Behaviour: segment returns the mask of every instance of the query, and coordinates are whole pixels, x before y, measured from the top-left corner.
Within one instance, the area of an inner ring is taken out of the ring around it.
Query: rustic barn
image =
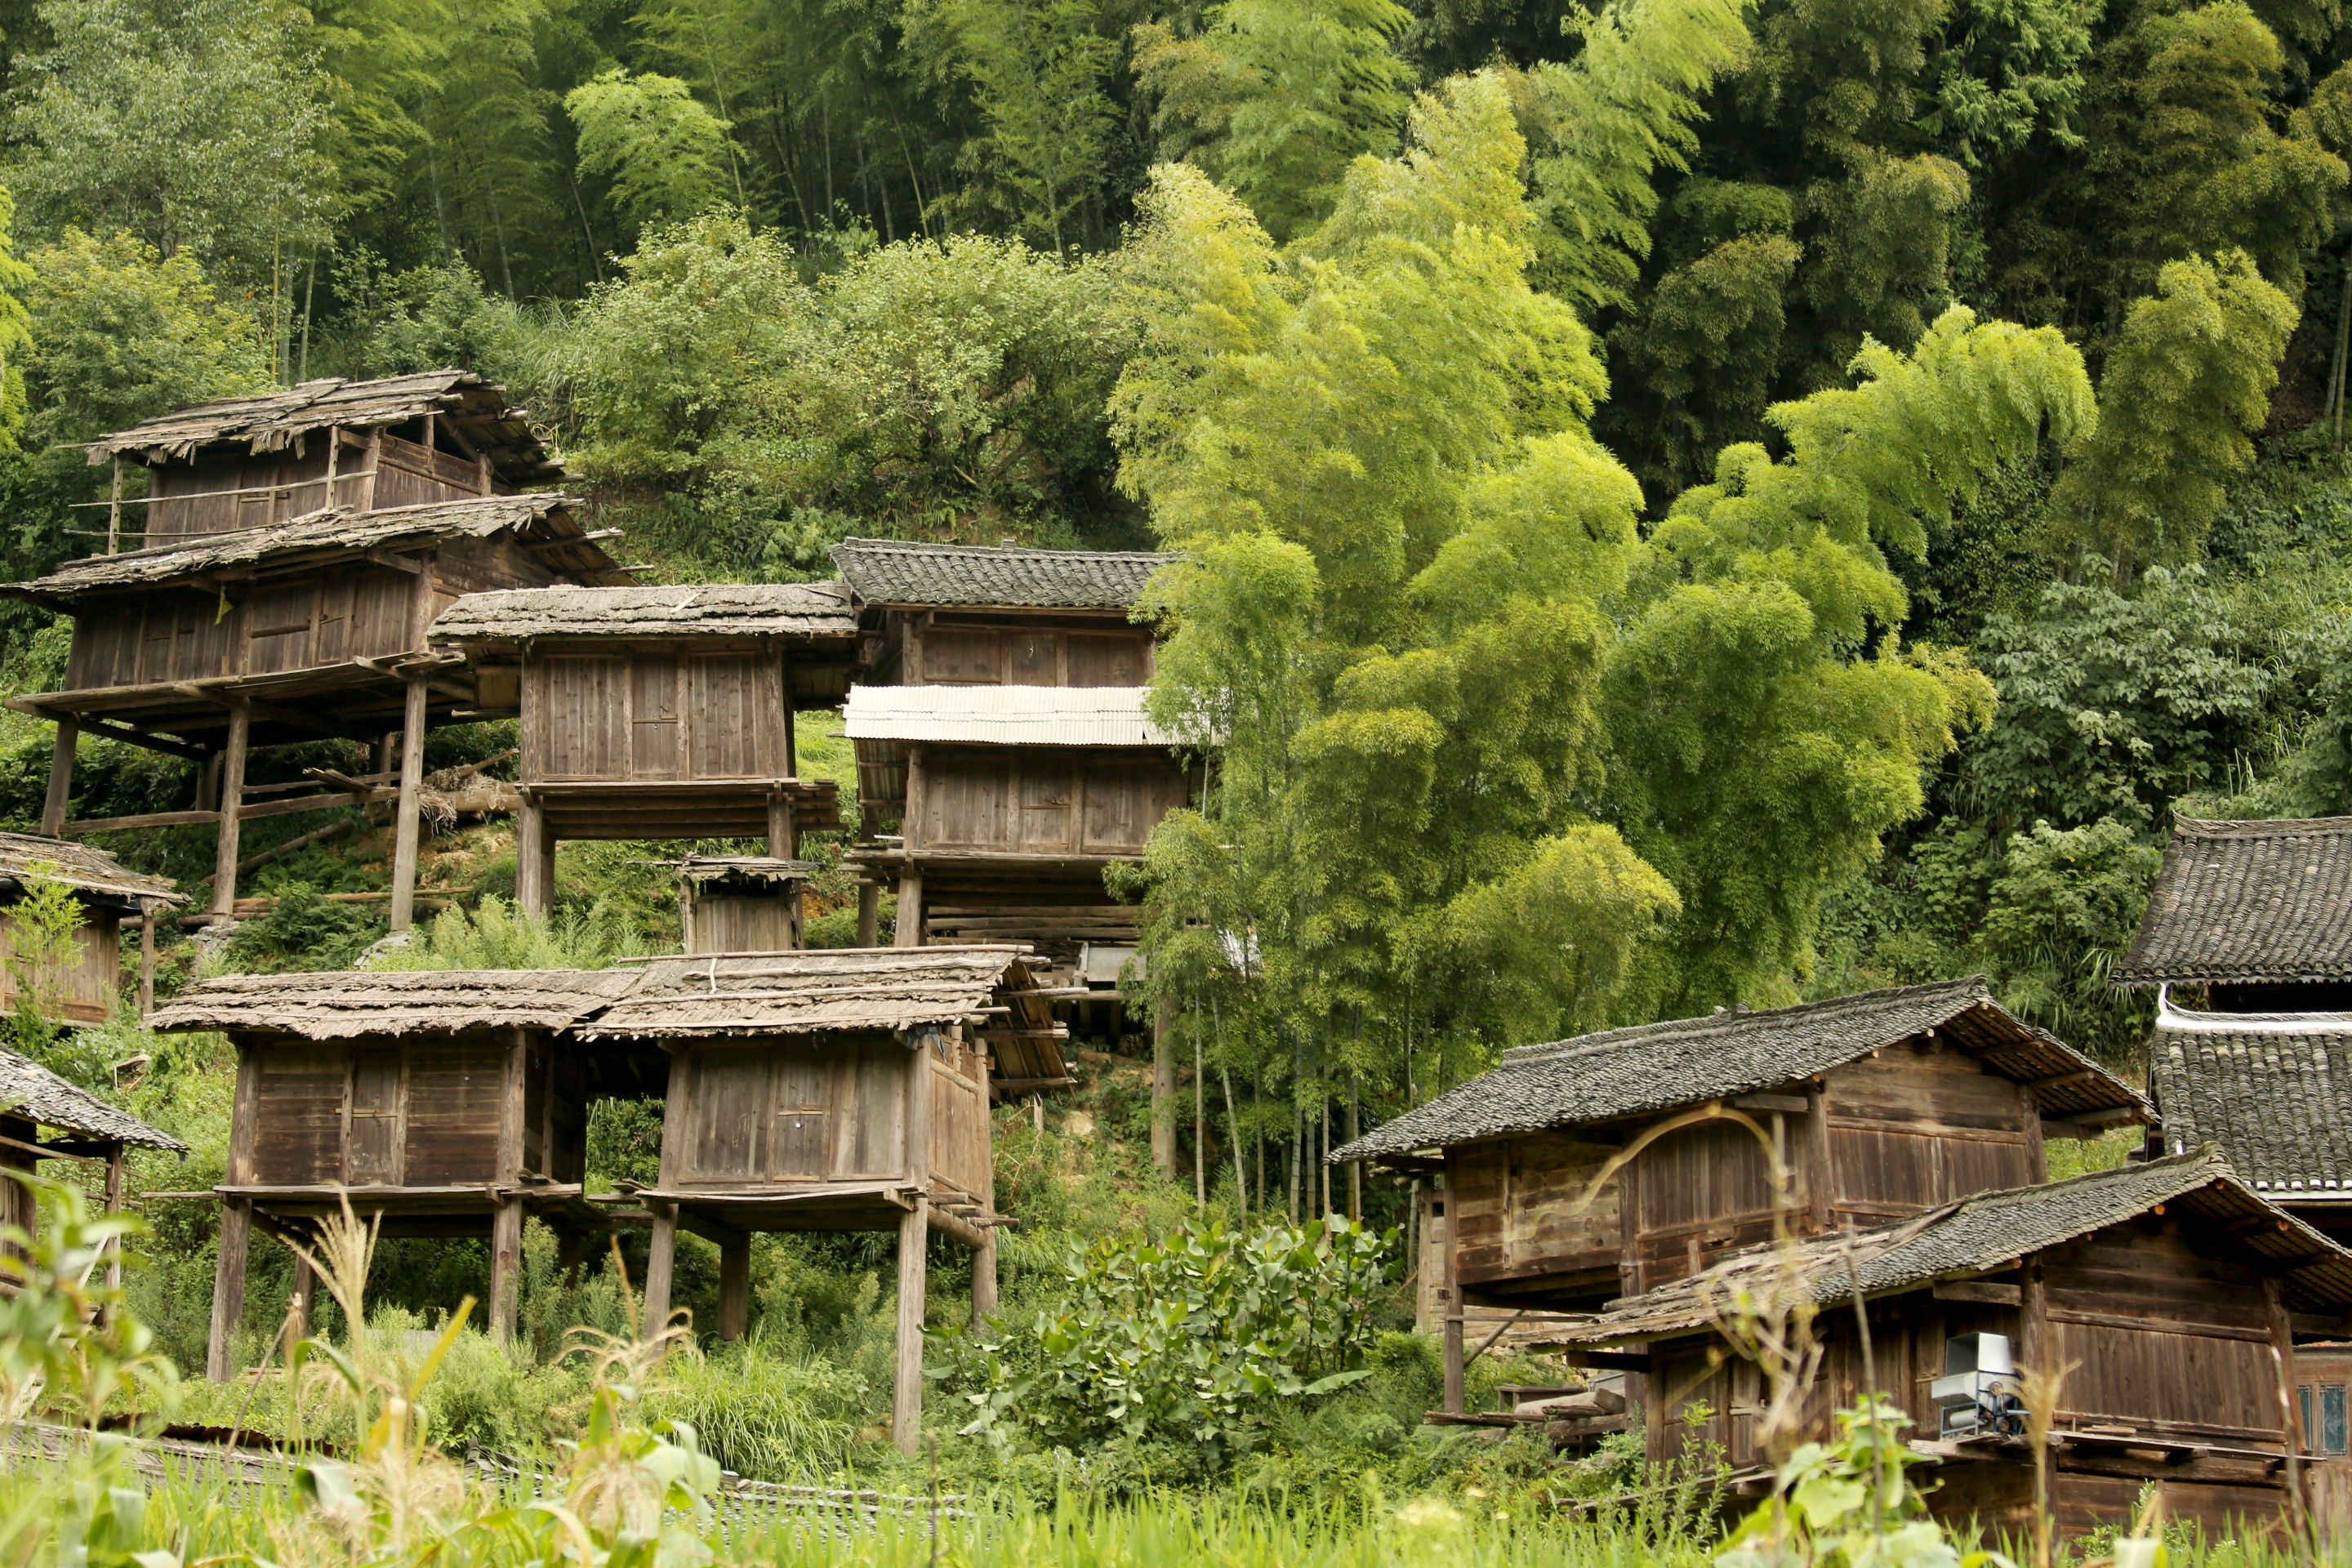
[[[188,901],[166,879],[133,872],[103,850],[77,841],[0,832],[0,1014],[15,1014],[18,1005],[19,966],[15,963],[14,928],[4,913],[35,880],[60,882],[71,889],[81,910],[76,958],[61,973],[31,975],[44,1005],[58,1021],[75,1024],[103,1022],[111,1016],[119,994],[122,924],[135,922],[141,937],[139,1009],[142,1016],[152,1007],[156,913]]]
[[[1943,1516],[2022,1536],[2029,1530],[2036,1463],[2045,1464],[2058,1526],[2068,1536],[2130,1520],[2143,1486],[2156,1485],[2168,1519],[2196,1521],[2216,1534],[2299,1514],[2305,1435],[2289,1365],[2294,1340],[2341,1333],[2352,1306],[2352,1255],[2270,1204],[2210,1148],[2065,1181],[1972,1194],[1895,1223],[1726,1256],[1703,1271],[1635,1296],[1558,1335],[1574,1359],[1640,1370],[1654,1389],[1649,1458],[1663,1463],[1693,1447],[1717,1447],[1736,1475],[1758,1477],[1773,1460],[1758,1437],[1769,1391],[1740,1319],[1789,1321],[1806,1311],[1822,1355],[1791,1440],[1830,1436],[1832,1413],[1865,1396],[1864,1354],[1879,1389],[1911,1417],[1915,1448],[1940,1460],[1929,1505]],[[2002,1395],[2035,1374],[2057,1379],[2047,1458],[2013,1431],[2018,1411]],[[1998,1384],[1960,1376],[1979,1365],[1998,1375]],[[1866,1304],[1866,1343],[1853,1310],[1857,1292]]]
[[[575,1247],[580,1237],[609,1227],[607,1214],[583,1201],[588,1103],[594,1095],[658,1093],[666,1068],[658,1051],[621,1043],[583,1049],[562,1031],[637,984],[630,972],[505,971],[234,975],[200,983],[153,1016],[157,1031],[221,1030],[232,1038],[238,1062],[227,1175],[216,1193],[224,1206],[207,1375],[217,1381],[234,1375],[234,1332],[242,1314],[250,1230],[257,1221],[276,1234],[303,1237],[348,1195],[356,1212],[379,1218],[385,1235],[487,1237],[492,1247],[488,1322],[501,1338],[512,1332],[524,1216],[535,1214]]]
[[[774,858],[692,855],[667,864],[677,874],[680,892],[681,948],[687,954],[741,954],[793,951],[803,945],[803,889],[816,868],[809,862]]]
[[[836,785],[796,777],[795,708],[837,701],[848,680],[856,624],[838,585],[793,584],[541,589],[475,595],[445,612],[429,631],[435,647],[462,652],[476,711],[516,715],[520,722],[518,900],[541,911],[551,902],[553,845],[565,838],[767,837],[771,857],[794,857],[801,830],[839,826]]]
[[[667,1318],[677,1228],[706,1236],[721,1249],[721,1336],[740,1336],[747,1323],[750,1235],[760,1230],[897,1230],[900,1245],[899,1436],[910,1445],[919,1408],[923,1241],[937,1230],[974,1249],[976,1310],[993,1310],[995,1247],[989,1108],[996,1063],[1029,1077],[1060,1064],[1057,1031],[1015,945],[670,958],[605,972],[455,972],[235,976],[202,983],[155,1016],[158,1030],[222,1029],[236,1044],[239,1063],[207,1375],[230,1377],[252,1224],[298,1235],[343,1201],[381,1218],[388,1234],[486,1236],[491,1240],[490,1324],[501,1336],[512,1332],[523,1217],[534,1215],[573,1240],[619,1223],[649,1223],[654,1245],[645,1289],[648,1321]],[[666,1096],[659,1184],[650,1189],[594,1194],[584,1191],[587,1108],[599,1095]]]
[[[1979,1192],[2045,1180],[2044,1142],[2154,1120],[2131,1087],[1994,1002],[1981,976],[1769,1010],[1721,1012],[1506,1051],[1500,1065],[1332,1152],[1333,1161],[1371,1160],[1433,1182],[1423,1212],[1443,1268],[1447,1413],[1463,1414],[1464,1307],[1498,1307],[1531,1313],[1581,1313],[1699,1272],[1715,1255],[1769,1239],[1780,1215],[1801,1236],[1882,1223]],[[1775,1190],[1776,1159],[1789,1185]]]
[[[111,1105],[16,1051],[0,1047],[0,1225],[31,1233],[37,1215],[31,1189],[5,1173],[35,1173],[44,1159],[103,1165],[105,1206],[110,1213],[122,1206],[124,1152],[133,1147],[187,1153],[184,1143]],[[120,1282],[120,1256],[110,1256],[106,1266],[110,1284]]]
[[[2352,1011],[2352,816],[2307,819],[2224,822],[2179,818],[2139,930],[2123,959],[2109,971],[2115,984],[2178,987],[2215,1012]]]
[[[446,672],[425,647],[424,626],[442,606],[468,592],[554,583],[628,581],[561,496],[511,493],[563,477],[523,411],[508,405],[502,388],[453,369],[359,384],[331,380],[182,409],[91,444],[88,460],[113,466],[105,552],[5,590],[75,617],[66,689],[11,700],[12,705],[58,724],[41,829],[50,837],[132,826],[206,824],[217,828],[212,918],[225,923],[235,910],[239,826],[246,819],[354,805],[351,792],[246,785],[249,749],[331,735],[379,744],[375,784],[400,786],[391,923],[404,930],[412,918],[424,730],[459,707]],[[186,810],[68,822],[75,741],[84,731],[184,757],[200,764],[194,799]],[[145,494],[124,492],[127,473],[146,470]]]

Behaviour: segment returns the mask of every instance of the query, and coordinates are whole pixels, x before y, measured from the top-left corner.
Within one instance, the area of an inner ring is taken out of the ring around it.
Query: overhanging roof
[[[1104,610],[1132,608],[1153,573],[1178,557],[1158,552],[1047,550],[1011,545],[995,547],[850,538],[830,552],[847,586],[863,605],[918,607],[1009,607]]]
[[[16,1051],[0,1047],[0,1110],[63,1131],[142,1147],[185,1152],[185,1144],[115,1107]]]
[[[2216,1142],[2251,1184],[2284,1205],[2352,1204],[2352,1015],[2232,1015],[2165,1008],[2149,1046],[2149,1080],[2168,1147],[2181,1151]]]
[[[857,632],[845,587],[827,583],[603,587],[558,586],[469,594],[435,620],[427,635],[434,643],[512,644],[537,637],[622,638],[687,637],[773,637],[838,641],[845,647]]]
[[[2178,819],[2140,928],[2124,959],[2110,970],[2110,980],[2126,985],[2171,982],[2289,983],[2352,979],[2352,816],[2317,818],[2232,822]]]
[[[0,879],[20,885],[35,878],[60,881],[79,891],[134,903],[145,910],[188,902],[169,879],[131,871],[109,852],[85,842],[0,831]]]

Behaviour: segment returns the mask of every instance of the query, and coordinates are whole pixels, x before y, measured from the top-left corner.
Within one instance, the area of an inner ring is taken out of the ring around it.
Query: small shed
[[[123,1160],[128,1148],[143,1148],[187,1153],[185,1144],[102,1100],[15,1050],[0,1047],[0,1225],[32,1232],[37,1216],[31,1189],[4,1173],[37,1171],[43,1159],[101,1164],[105,1171],[105,1205],[110,1213],[121,1207]],[[109,1282],[119,1280],[120,1258],[109,1258]]]
[[[1769,1010],[1740,1010],[1624,1028],[1507,1051],[1500,1065],[1332,1152],[1334,1162],[1365,1159],[1438,1181],[1425,1197],[1424,1225],[1438,1233],[1449,1414],[1463,1412],[1464,1306],[1575,1315],[1701,1272],[1715,1256],[1770,1239],[1780,1214],[1799,1235],[1827,1235],[1921,1212],[1976,1193],[2045,1180],[2044,1139],[2076,1138],[2155,1120],[2143,1097],[2095,1062],[2004,1010],[1979,976]],[[1790,1185],[1776,1192],[1771,1176],[1776,1154]]]
[[[1759,1480],[1772,1461],[1757,1435],[1768,1389],[1743,1335],[1725,1331],[1742,1308],[1774,1318],[1809,1310],[1822,1361],[1804,1394],[1798,1440],[1830,1436],[1833,1412],[1865,1396],[1864,1353],[1880,1387],[1914,1422],[1914,1448],[1940,1460],[1929,1505],[1941,1516],[2022,1537],[2030,1529],[2036,1463],[2046,1463],[2059,1527],[2066,1537],[2131,1520],[2143,1486],[2155,1485],[2169,1519],[2196,1521],[2216,1534],[2300,1514],[2303,1434],[2289,1360],[2294,1340],[2339,1334],[2352,1306],[2352,1255],[2252,1192],[2210,1148],[2070,1180],[1969,1194],[1893,1224],[1724,1257],[1701,1272],[1634,1297],[1556,1335],[1575,1361],[1641,1370],[1654,1391],[1648,1458],[1664,1463],[1692,1448],[1717,1447],[1736,1476]],[[1996,1390],[1935,1385],[1978,1364],[1986,1335],[1998,1335],[2016,1373],[2057,1377],[2053,1436],[2045,1462],[2024,1436],[2002,1431]],[[1867,1352],[1852,1305],[1857,1290],[1867,1305]]]
[[[747,954],[793,951],[803,946],[803,889],[816,868],[810,862],[775,858],[691,855],[666,864],[675,869],[679,880],[682,947],[687,954]]]
[[[2220,821],[2179,818],[2138,932],[2109,978],[2116,984],[2201,988],[2209,1009],[2228,1013],[2352,1011],[2352,816],[2307,819]]]
[[[76,841],[13,833],[0,833],[0,911],[22,898],[28,883],[39,880],[60,882],[71,889],[81,910],[77,956],[65,973],[41,977],[40,983],[60,1021],[75,1024],[103,1022],[111,1016],[120,988],[121,927],[127,921],[136,922],[141,933],[139,1008],[142,1016],[152,1005],[155,914],[187,901],[167,879],[131,871],[105,851]],[[0,1013],[14,1014],[17,1006],[17,978],[12,964],[0,963]],[[13,935],[9,922],[0,915],[0,955],[13,956]]]
[[[766,837],[771,857],[795,857],[801,830],[839,826],[836,785],[797,777],[794,712],[801,706],[835,702],[847,685],[856,628],[844,589],[826,583],[541,589],[478,594],[445,610],[429,631],[432,645],[463,659],[476,712],[515,715],[520,727],[518,900],[538,911],[551,903],[553,846],[562,839]]]

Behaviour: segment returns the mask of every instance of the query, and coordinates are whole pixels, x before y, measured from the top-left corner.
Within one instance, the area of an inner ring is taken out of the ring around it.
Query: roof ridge
[[[849,536],[836,542],[834,551],[846,548],[921,553],[982,552],[993,555],[1037,554],[1063,558],[1087,557],[1109,560],[1178,559],[1178,552],[1156,551],[1114,551],[1081,548],[1065,548],[1026,544],[995,545],[946,542],[892,540]]]
[[[2324,834],[2352,833],[2352,816],[2325,816],[2237,819],[2175,818],[2173,826],[2176,837],[2200,838],[2237,838],[2315,837]]]
[[[1612,1050],[1667,1032],[1698,1033],[1754,1025],[1762,1020],[1797,1021],[1882,1005],[1947,991],[1972,991],[1979,999],[1991,1000],[1985,974],[1979,973],[1950,980],[1883,988],[1767,1009],[1731,1008],[1703,1015],[1624,1026],[1556,1041],[1507,1048],[1499,1061],[1504,1067],[1570,1059]]]

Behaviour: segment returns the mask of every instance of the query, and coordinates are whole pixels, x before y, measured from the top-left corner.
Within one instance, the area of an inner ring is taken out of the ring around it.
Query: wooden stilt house
[[[836,785],[796,777],[794,709],[837,702],[847,685],[856,628],[843,591],[832,584],[717,584],[593,590],[565,588],[478,594],[448,609],[431,628],[432,646],[462,658],[475,710],[518,716],[520,726],[518,900],[525,909],[542,912],[551,904],[554,847],[560,839],[766,837],[771,858],[793,858],[802,829],[839,826]]]
[[[1438,1242],[1448,1415],[1464,1415],[1465,1309],[1485,1307],[1518,1314],[1582,1313],[1699,1273],[1715,1256],[1769,1240],[1778,1222],[1802,1237],[1883,1223],[1985,1191],[2046,1180],[2043,1141],[2154,1121],[2148,1105],[2129,1085],[1994,1003],[1981,976],[1770,1010],[1722,1012],[1507,1051],[1500,1065],[1334,1152],[1333,1161],[1370,1159],[1434,1181],[1423,1219]]]
[[[803,946],[803,889],[816,868],[808,862],[768,857],[694,856],[672,863],[679,882],[682,949],[686,954],[758,953],[794,951]]]
[[[234,908],[240,824],[262,816],[352,805],[350,792],[247,784],[252,749],[330,736],[382,743],[374,785],[397,782],[400,798],[392,910],[394,930],[410,923],[425,731],[473,701],[424,637],[432,616],[467,593],[544,584],[628,582],[562,496],[513,492],[562,476],[554,461],[498,386],[453,370],[371,383],[314,382],[287,392],[198,405],[99,441],[89,460],[116,467],[108,550],[5,591],[75,618],[66,689],[13,699],[10,705],[58,723],[41,831],[50,837],[137,826],[205,824],[218,828],[212,914],[226,922]],[[75,743],[86,732],[187,758],[201,764],[195,798],[186,809],[102,819],[68,820]],[[146,469],[148,495],[122,496],[124,473]]]
[[[1752,1354],[1758,1323],[1787,1326],[1804,1317],[1822,1353],[1784,1444],[1832,1436],[1832,1412],[1860,1403],[1872,1382],[1910,1416],[1913,1449],[1938,1458],[1929,1506],[1941,1516],[2021,1538],[2030,1533],[2038,1464],[2063,1536],[2132,1521],[2144,1488],[2156,1488],[2168,1521],[2196,1521],[2216,1536],[2300,1519],[2305,1436],[2289,1369],[2295,1339],[2342,1333],[2352,1307],[2352,1255],[2252,1192],[2213,1148],[2063,1181],[1969,1194],[1897,1222],[1733,1254],[1558,1332],[1574,1360],[1640,1370],[1652,1390],[1647,1441],[1654,1463],[1712,1447],[1739,1479],[1759,1487],[1780,1454],[1767,1451],[1760,1429],[1773,1389]],[[2057,1379],[2046,1460],[2023,1434],[2020,1392],[2031,1373]],[[1866,1304],[1868,1346],[1856,1321],[1855,1295]]]
[[[103,1165],[105,1205],[109,1213],[121,1209],[123,1194],[123,1160],[128,1148],[144,1148],[186,1153],[186,1145],[82,1089],[14,1050],[0,1047],[0,1224],[31,1233],[36,1216],[32,1190],[5,1173],[35,1173],[42,1161],[64,1161]],[[119,1279],[119,1259],[106,1263],[110,1281]]]
[[[1111,987],[1137,942],[1136,910],[1108,895],[1102,874],[1112,862],[1138,859],[1151,829],[1169,809],[1186,804],[1197,775],[1144,715],[1143,689],[1153,670],[1153,633],[1129,617],[1151,574],[1174,559],[1163,554],[974,547],[849,540],[833,552],[858,609],[861,684],[850,693],[846,727],[857,748],[864,841],[849,857],[866,879],[860,898],[863,941],[873,942],[879,891],[896,888],[898,943],[997,939],[1030,942],[1065,989],[1100,976]],[[896,837],[880,832],[890,816],[903,822]]]
[[[238,1047],[238,1074],[207,1375],[231,1377],[251,1226],[299,1236],[343,1201],[383,1220],[386,1234],[487,1237],[490,1243],[489,1321],[500,1336],[513,1331],[524,1216],[533,1215],[574,1239],[627,1222],[653,1227],[646,1296],[648,1322],[667,1318],[677,1230],[703,1234],[721,1248],[721,1336],[740,1336],[748,1321],[750,1237],[760,1230],[896,1230],[899,1239],[898,1439],[910,1452],[919,1412],[924,1242],[936,1230],[974,1250],[976,1310],[994,1310],[994,1253],[989,1096],[994,1064],[1034,1077],[1040,1058],[1059,1062],[1048,1002],[1035,993],[1021,947],[999,946],[666,958],[612,971],[343,973],[226,977],[200,984],[154,1017],[158,1030],[225,1030]],[[606,1194],[584,1191],[587,1108],[599,1095],[667,1096],[657,1186]]]
[[[187,901],[168,880],[131,871],[103,850],[75,841],[0,832],[0,1013],[12,1015],[18,1009],[20,978],[32,981],[54,1020],[70,1024],[100,1023],[111,1016],[120,991],[122,926],[135,925],[140,942],[138,1008],[142,1016],[152,1008],[156,914]],[[80,910],[76,955],[61,973],[21,975],[15,956],[15,932],[5,910],[38,881],[59,882],[71,889]]]

